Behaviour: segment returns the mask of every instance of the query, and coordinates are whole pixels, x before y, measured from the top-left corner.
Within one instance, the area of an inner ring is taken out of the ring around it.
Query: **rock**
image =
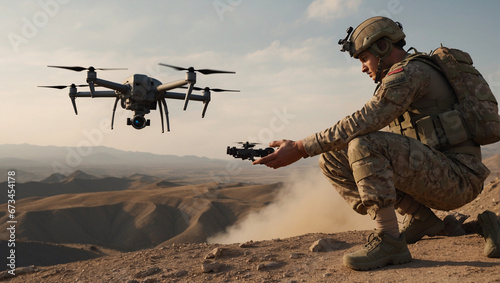
[[[202,264],[202,272],[205,273],[213,272],[216,273],[221,269],[223,265],[217,262],[205,262],[203,263]]]
[[[264,261],[272,261],[275,257],[276,256],[271,254],[267,254],[263,256],[262,259]]]
[[[291,255],[290,253],[290,258],[293,259],[297,259],[302,257],[303,256],[305,255],[302,253],[292,253]]]
[[[309,249],[312,252],[326,251],[330,251],[338,249],[340,247],[340,243],[337,241],[333,239],[319,239],[310,246]]]
[[[155,266],[156,267],[151,267],[144,271],[141,271],[137,273],[132,277],[136,278],[142,278],[156,274],[162,271],[160,268]]]
[[[224,250],[225,249],[221,248],[218,247],[214,249],[205,256],[205,259],[214,259],[221,256]]]
[[[253,241],[249,241],[245,243],[242,243],[238,246],[241,248],[248,248],[253,246],[254,244],[254,242]]]
[[[265,264],[263,263],[262,263],[257,266],[257,270],[262,270],[274,268],[279,267],[280,263],[278,262],[270,262]]]
[[[168,274],[164,274],[160,277],[163,279],[172,278],[180,278],[188,275],[190,273],[186,270],[181,270],[179,271],[173,272]],[[170,282],[169,280],[168,282]]]
[[[184,270],[180,270],[182,271],[175,272],[174,275],[176,277],[182,277],[187,275],[188,273],[188,271]]]

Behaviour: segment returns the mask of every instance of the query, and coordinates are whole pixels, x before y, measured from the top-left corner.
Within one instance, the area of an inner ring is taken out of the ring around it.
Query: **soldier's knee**
[[[348,143],[348,157],[351,164],[356,161],[363,159],[371,155],[375,152],[383,151],[387,146],[387,141],[393,133],[377,132],[372,133],[356,137]]]
[[[338,175],[338,171],[341,171],[345,169],[343,168],[349,167],[349,163],[345,161],[345,157],[342,157],[342,153],[337,151],[332,151],[330,152],[322,153],[319,159],[319,166],[321,169],[324,175],[328,176],[332,174],[334,175]]]
[[[370,156],[370,150],[368,144],[369,144],[368,140],[369,138],[367,135],[363,135],[355,138],[349,142],[348,147],[348,155],[349,161],[351,164],[354,162]]]

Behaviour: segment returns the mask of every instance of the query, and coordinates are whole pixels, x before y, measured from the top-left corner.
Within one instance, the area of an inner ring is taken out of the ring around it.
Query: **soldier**
[[[454,109],[456,96],[445,77],[435,68],[419,60],[410,60],[412,55],[404,50],[405,38],[401,24],[384,17],[373,17],[360,24],[353,32],[350,28],[345,39],[339,41],[343,50],[361,62],[362,71],[372,78],[377,85],[373,97],[359,110],[339,121],[331,127],[296,142],[291,140],[273,141],[270,146],[279,148],[276,152],[254,162],[276,169],[294,163],[300,159],[321,154],[320,166],[325,176],[354,210],[361,214],[369,214],[376,223],[376,231],[368,238],[368,244],[358,251],[344,255],[343,264],[357,271],[377,268],[390,264],[401,264],[411,261],[411,255],[406,244],[416,242],[426,235],[433,236],[443,229],[444,223],[429,209],[449,210],[458,208],[472,201],[482,190],[484,181],[490,172],[482,163],[480,146],[469,138],[455,145],[445,134],[441,124],[426,118],[435,117]],[[406,217],[400,232],[395,211]],[[387,126],[392,132],[379,131]],[[443,117],[443,124],[448,122]]]

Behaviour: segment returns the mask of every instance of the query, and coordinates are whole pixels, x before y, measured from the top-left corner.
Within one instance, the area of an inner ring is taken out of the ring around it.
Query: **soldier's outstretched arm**
[[[267,156],[257,160],[252,163],[255,164],[263,164],[271,168],[277,169],[278,168],[290,165],[290,164],[294,163],[302,158],[309,157],[305,150],[303,146],[301,141],[296,142],[291,140],[281,140],[279,141],[274,141],[269,144],[270,147],[279,147],[279,149],[273,153]]]

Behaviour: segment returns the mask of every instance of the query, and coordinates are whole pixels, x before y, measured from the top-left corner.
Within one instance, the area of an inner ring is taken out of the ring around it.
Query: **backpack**
[[[423,54],[414,58],[427,63],[435,67],[444,74],[457,96],[458,102],[456,109],[460,114],[462,121],[465,125],[467,133],[472,140],[481,145],[485,145],[494,143],[500,140],[500,117],[498,113],[498,104],[490,88],[485,80],[478,70],[473,66],[473,62],[469,54],[461,50],[449,48],[441,46],[429,54]]]

